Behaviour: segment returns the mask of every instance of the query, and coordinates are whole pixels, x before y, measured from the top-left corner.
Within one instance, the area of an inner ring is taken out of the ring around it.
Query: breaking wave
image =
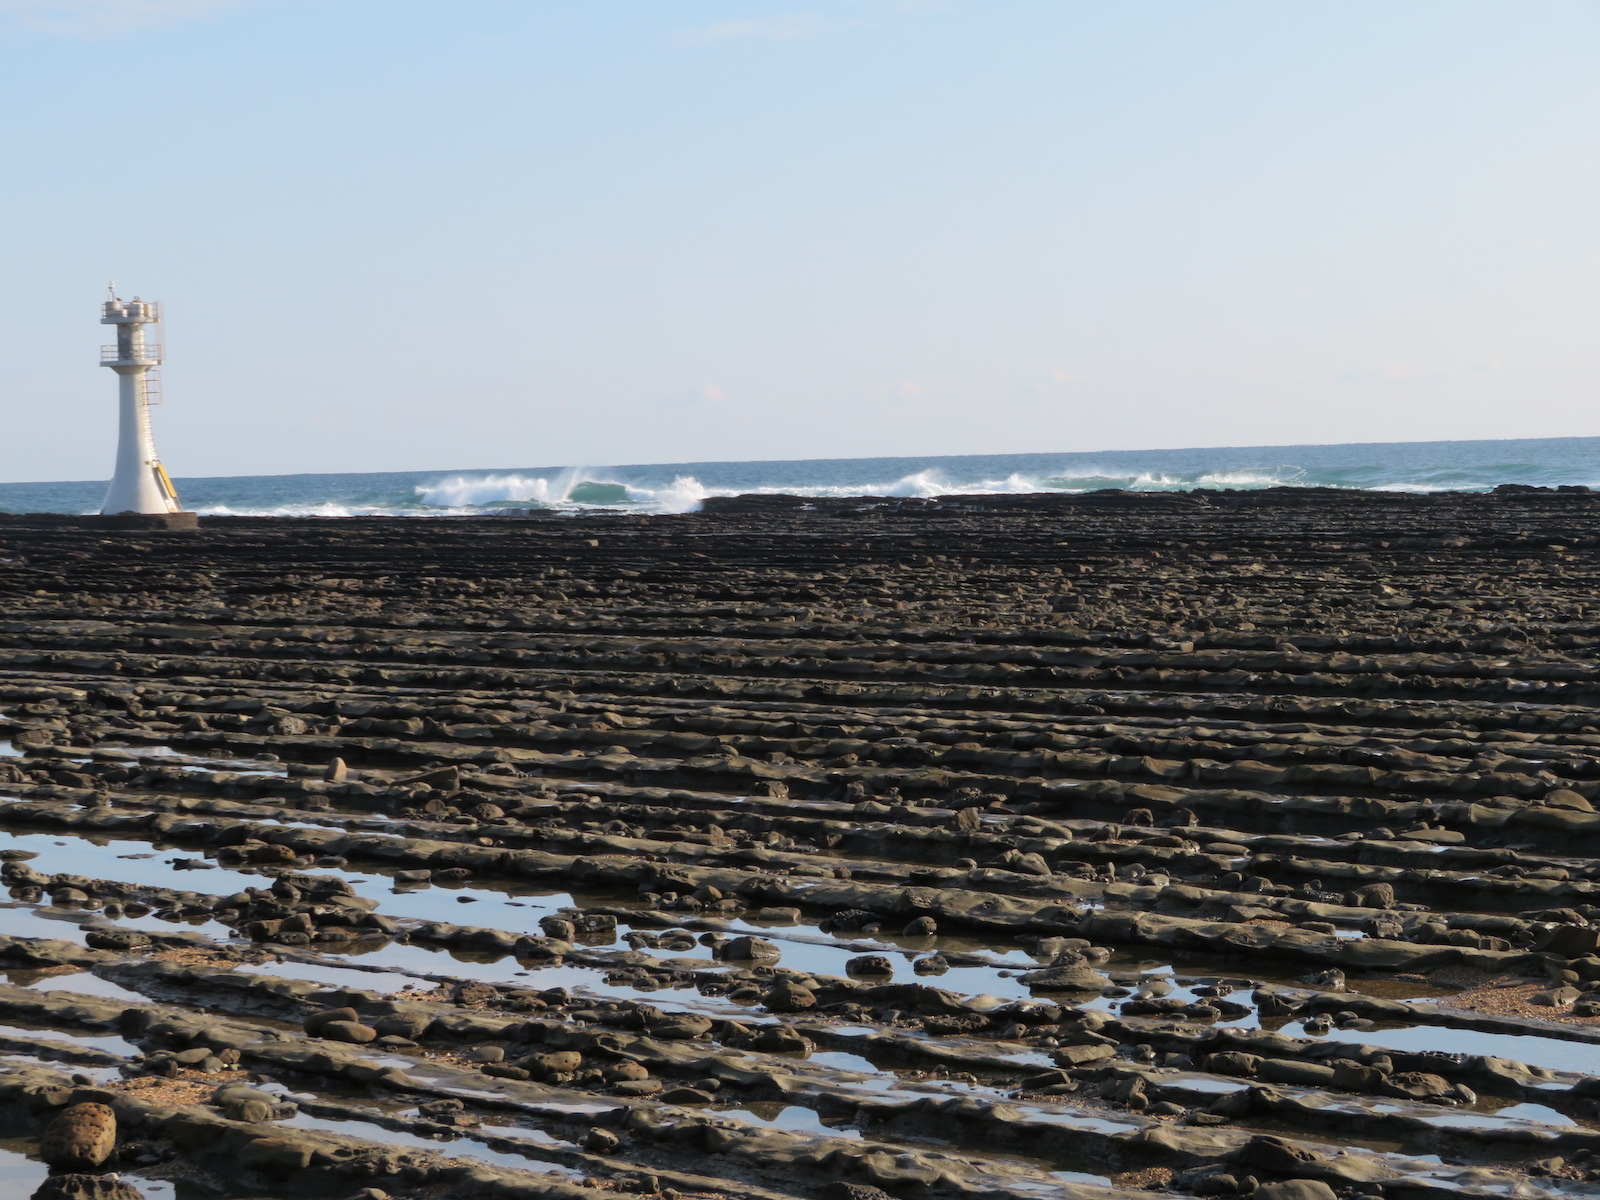
[[[654,512],[677,513],[693,511],[711,493],[692,476],[676,476],[668,486],[651,488],[592,476],[585,469],[569,469],[552,476],[513,474],[458,475],[414,488],[420,505],[431,509],[492,511],[521,508],[579,509],[630,506]]]

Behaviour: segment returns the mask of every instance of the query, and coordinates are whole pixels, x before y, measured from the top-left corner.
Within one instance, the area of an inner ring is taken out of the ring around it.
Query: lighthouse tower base
[[[150,532],[173,531],[196,531],[201,527],[197,513],[185,511],[165,514],[139,514],[81,515],[50,513],[0,514],[0,528],[12,526],[79,529],[93,531],[141,531]]]
[[[200,517],[193,511],[150,514],[136,513],[101,514],[81,518],[84,522],[96,528],[122,530],[198,530]]]

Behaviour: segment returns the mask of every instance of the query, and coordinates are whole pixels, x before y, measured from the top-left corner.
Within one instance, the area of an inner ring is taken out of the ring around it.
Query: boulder
[[[356,1044],[367,1044],[377,1039],[379,1035],[375,1028],[357,1021],[343,1020],[326,1022],[321,1029],[321,1037],[332,1040]]]
[[[1337,1200],[1337,1195],[1330,1185],[1319,1180],[1296,1179],[1260,1184],[1252,1194],[1253,1200]]]
[[[117,1131],[115,1113],[105,1104],[87,1102],[71,1105],[58,1114],[45,1130],[40,1141],[40,1155],[50,1166],[75,1171],[93,1170],[105,1163],[115,1147]]]
[[[750,960],[777,960],[781,955],[781,949],[770,940],[754,936],[740,936],[729,941],[721,948],[720,957],[727,960],[745,961]]]
[[[1110,978],[1083,963],[1052,966],[1024,973],[1017,978],[1031,989],[1042,991],[1098,993],[1110,984]]]
[[[779,980],[763,994],[763,1003],[770,1011],[782,1013],[800,1012],[813,1008],[817,1002],[815,994],[809,989],[790,980]]]

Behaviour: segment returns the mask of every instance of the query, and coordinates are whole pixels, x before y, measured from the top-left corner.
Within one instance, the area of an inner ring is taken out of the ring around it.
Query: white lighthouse
[[[179,513],[181,509],[175,490],[156,453],[151,432],[149,407],[159,401],[158,378],[153,372],[163,360],[159,338],[146,335],[145,326],[161,322],[160,305],[137,298],[123,302],[111,288],[110,298],[104,303],[101,322],[116,328],[116,343],[101,348],[101,365],[112,369],[119,378],[119,439],[115,470],[102,509],[102,515]]]

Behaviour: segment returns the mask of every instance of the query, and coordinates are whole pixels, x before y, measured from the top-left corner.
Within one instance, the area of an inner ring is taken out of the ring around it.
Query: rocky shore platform
[[[1277,1200],[1600,1197],[1600,494],[1506,489],[1430,496],[1296,490],[903,500],[740,497],[690,515],[443,519],[204,519],[196,530],[110,530],[41,518],[0,519],[0,1196],[49,1200],[603,1200],[611,1197],[842,1200],[1080,1200],[1187,1195]]]

